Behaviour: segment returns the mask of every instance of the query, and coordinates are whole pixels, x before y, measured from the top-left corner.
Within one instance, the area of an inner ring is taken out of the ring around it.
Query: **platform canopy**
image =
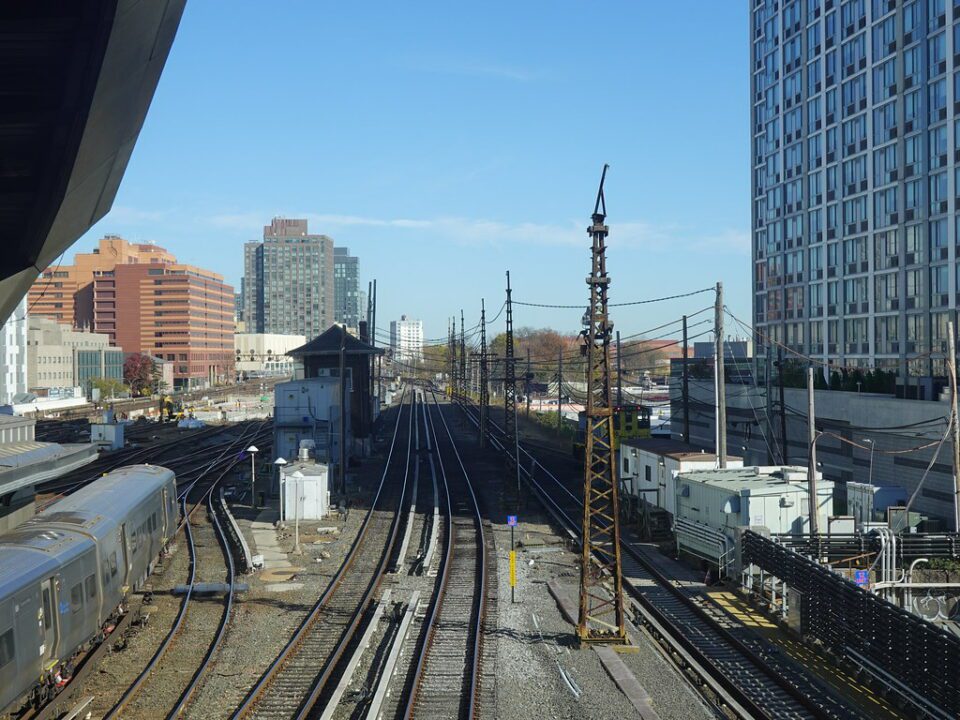
[[[56,263],[59,256],[109,211],[137,139],[182,16],[185,0],[146,2],[134,0],[85,0],[74,2],[33,1],[0,3],[0,244],[0,322],[5,321],[41,271]]]
[[[321,334],[304,345],[287,352],[288,356],[299,358],[333,355],[339,355],[341,346],[343,343],[345,355],[351,356],[383,354],[384,350],[365,343],[349,333],[340,325],[334,324]]]

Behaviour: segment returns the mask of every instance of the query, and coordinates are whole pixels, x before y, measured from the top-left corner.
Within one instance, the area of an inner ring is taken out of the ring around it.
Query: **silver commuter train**
[[[117,611],[128,592],[140,586],[150,573],[159,554],[174,532],[179,520],[174,472],[158,466],[138,465],[118,469],[96,480],[0,537],[0,712],[18,707],[17,701],[39,704],[56,693],[57,679],[82,651],[102,637],[103,628],[117,617]]]

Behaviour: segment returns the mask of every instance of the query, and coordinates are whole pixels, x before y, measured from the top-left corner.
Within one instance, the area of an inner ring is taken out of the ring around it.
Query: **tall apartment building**
[[[390,321],[390,345],[394,359],[400,362],[415,362],[422,359],[423,337],[422,320],[408,320],[406,315],[402,315],[400,321]]]
[[[98,246],[91,253],[76,253],[72,265],[57,264],[44,270],[28,291],[28,302],[31,316],[42,316],[80,328],[91,323],[93,310],[90,292],[95,273],[111,269],[118,264],[176,263],[176,258],[163,248],[155,245],[131,243],[117,236],[107,235],[98,242]]]
[[[359,257],[351,256],[348,248],[340,247],[334,247],[334,304],[335,310],[334,314],[335,322],[342,324],[354,329],[358,328],[360,319],[365,317],[366,307],[360,307],[359,272]]]
[[[958,200],[960,193],[960,20],[957,7],[942,0],[751,0],[751,73],[753,311],[758,355],[763,356],[768,339],[824,361],[894,371],[905,395],[930,399],[943,381],[948,319],[956,319],[955,301],[960,299]]]
[[[111,270],[97,272],[93,284],[94,328],[109,335],[112,343],[128,351],[154,356],[173,364],[174,389],[201,387],[232,379],[234,374],[234,291],[219,274],[192,266],[179,264],[143,265],[117,265]]]
[[[247,333],[298,334],[311,338],[318,336],[333,323],[335,303],[334,290],[334,255],[333,240],[325,235],[309,234],[307,219],[274,218],[270,225],[264,227],[263,241],[246,242],[244,250],[244,317]]]
[[[0,389],[0,404],[11,404],[16,395],[27,392],[28,359],[27,354],[27,301],[24,297],[14,311],[0,329]]]

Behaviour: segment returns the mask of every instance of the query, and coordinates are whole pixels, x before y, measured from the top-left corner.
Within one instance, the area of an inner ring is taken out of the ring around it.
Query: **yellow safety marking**
[[[785,649],[787,653],[807,667],[813,669],[822,679],[863,702],[867,700],[882,709],[887,717],[900,718],[904,717],[882,698],[878,697],[841,668],[826,660],[824,656],[801,643],[791,636],[781,632],[779,627],[737,595],[728,591],[716,591],[704,593],[710,600],[729,615],[746,627],[757,628],[757,632],[769,641]]]

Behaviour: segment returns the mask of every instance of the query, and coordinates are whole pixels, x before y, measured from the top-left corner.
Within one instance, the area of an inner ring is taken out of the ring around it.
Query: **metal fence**
[[[958,718],[960,712],[960,639],[867,591],[823,566],[779,543],[750,531],[745,531],[742,539],[743,565],[752,564],[777,577],[800,594],[800,631],[817,639],[833,652],[850,660],[889,686],[927,715],[938,718]]]

